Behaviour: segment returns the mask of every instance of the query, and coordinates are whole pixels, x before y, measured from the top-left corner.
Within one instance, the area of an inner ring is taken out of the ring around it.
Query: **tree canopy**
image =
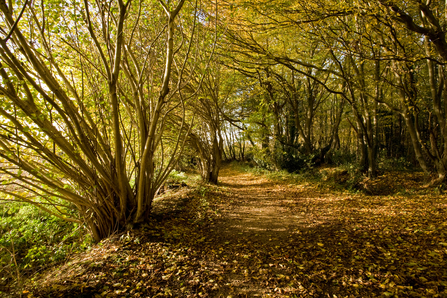
[[[445,65],[447,59],[446,6],[444,1],[338,1],[314,0],[298,3],[283,0],[250,2],[237,0],[230,2],[200,0],[112,1],[9,1],[1,0],[0,5],[0,151],[2,182],[0,190],[6,199],[28,202],[68,221],[85,222],[96,240],[144,222],[150,215],[152,202],[171,171],[185,159],[197,164],[204,181],[217,183],[221,161],[225,159],[251,160],[261,167],[301,171],[326,163],[335,163],[347,159],[356,160],[359,170],[373,179],[379,172],[381,158],[402,159],[420,167],[426,174],[436,173],[433,183],[445,183],[447,171],[447,87]]]

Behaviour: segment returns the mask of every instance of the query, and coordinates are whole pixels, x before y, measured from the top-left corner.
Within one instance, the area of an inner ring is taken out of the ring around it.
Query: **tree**
[[[203,81],[201,83],[201,93],[191,107],[198,119],[190,134],[189,139],[191,145],[197,152],[199,159],[199,166],[202,178],[205,181],[217,184],[219,172],[221,165],[223,150],[223,143],[222,130],[223,122],[222,109],[226,99],[222,93],[221,88],[221,82],[223,79],[223,74],[219,65],[213,63],[213,66],[207,71]]]
[[[14,199],[28,202],[67,220],[79,222],[85,221],[97,241],[115,232],[144,221],[150,213],[152,201],[156,192],[172,169],[182,149],[186,129],[184,99],[181,91],[188,78],[184,76],[184,70],[190,61],[196,45],[195,27],[199,13],[198,2],[185,4],[184,0],[174,3],[159,1],[148,3],[117,0],[108,2],[91,2],[85,0],[81,3],[74,0],[68,10],[63,2],[23,2],[22,10],[1,0],[0,5],[4,37],[0,42],[1,75],[0,89],[1,97],[0,156],[3,160],[3,183],[1,191]],[[169,119],[174,114],[181,117],[176,139],[165,137],[165,131],[170,130]],[[71,209],[79,211],[77,216],[68,216]]]
[[[309,24],[304,28],[300,27],[300,37],[295,36],[297,29],[291,21],[279,21],[275,18],[287,4],[281,4],[279,10],[276,6],[265,3],[251,4],[244,3],[240,5],[256,13],[240,16],[242,21],[237,25],[247,29],[241,31],[229,25],[227,37],[232,46],[232,67],[249,77],[258,78],[259,82],[265,93],[264,105],[268,106],[269,113],[273,119],[268,124],[267,117],[262,117],[262,121],[256,121],[273,139],[272,154],[277,168],[283,165],[291,165],[296,162],[297,169],[303,166],[298,155],[312,157],[312,162],[319,164],[324,162],[324,158],[330,148],[334,146],[343,111],[343,104],[340,100],[339,108],[328,110],[334,112],[330,119],[334,118],[331,127],[317,133],[313,130],[317,123],[317,117],[324,113],[322,107],[331,94],[344,95],[343,90],[338,89],[333,76],[340,76],[330,65],[330,54],[321,39],[311,38],[318,31]],[[308,30],[313,33],[301,33]],[[305,61],[305,56],[309,61]]]
[[[233,7],[241,7],[250,12],[234,12],[230,6],[227,13],[230,17],[238,13],[239,23],[245,30],[237,30],[230,24],[228,35],[234,46],[234,54],[240,60],[250,60],[254,66],[271,69],[280,65],[308,77],[331,93],[335,94],[350,104],[351,125],[356,132],[360,151],[360,166],[371,178],[376,174],[378,149],[382,147],[379,132],[384,129],[379,117],[384,111],[398,113],[405,123],[419,164],[426,173],[436,170],[439,181],[444,181],[446,176],[446,112],[444,62],[447,57],[447,42],[445,36],[445,3],[413,1],[408,2],[394,1],[381,1],[374,3],[363,1],[345,1],[335,3],[323,0],[294,3],[279,0],[259,3],[235,2]],[[309,50],[318,44],[318,56],[309,55]]]

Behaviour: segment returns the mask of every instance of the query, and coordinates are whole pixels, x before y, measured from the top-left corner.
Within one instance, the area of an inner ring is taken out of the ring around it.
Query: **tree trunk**
[[[428,167],[424,158],[420,144],[418,139],[416,130],[415,125],[418,125],[414,123],[413,118],[409,111],[407,107],[406,106],[402,115],[409,133],[413,147],[416,158],[419,163],[420,166],[424,172],[427,176],[430,172],[429,167]]]

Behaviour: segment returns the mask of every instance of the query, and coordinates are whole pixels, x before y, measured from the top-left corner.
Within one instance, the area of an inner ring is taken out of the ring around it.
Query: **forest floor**
[[[154,219],[143,228],[109,238],[96,245],[88,252],[71,257],[65,264],[42,273],[20,290],[24,297],[447,297],[447,196],[423,189],[420,179],[411,174],[396,173],[383,176],[370,185],[378,195],[369,195],[333,189],[323,183],[299,182],[288,179],[275,179],[243,170],[239,166],[231,165],[222,169],[219,186],[201,185],[194,189],[184,188],[175,194],[158,199],[154,207]]]

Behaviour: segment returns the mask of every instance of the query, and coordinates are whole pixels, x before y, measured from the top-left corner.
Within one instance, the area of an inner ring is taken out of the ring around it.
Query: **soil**
[[[444,195],[428,194],[420,191],[371,196],[360,193],[333,191],[327,186],[323,188],[315,183],[273,179],[251,173],[234,166],[227,166],[221,172],[218,186],[201,185],[193,189],[183,188],[175,194],[164,196],[155,203],[153,220],[140,229],[117,235],[101,242],[86,253],[74,256],[63,265],[38,276],[20,292],[26,297],[399,297],[447,297],[447,200]]]
[[[241,173],[231,168],[226,168],[221,172],[220,186],[226,190],[229,201],[217,206],[222,215],[222,219],[218,226],[222,238],[231,239],[238,238],[244,241],[252,241],[262,243],[266,245],[272,244],[277,245],[289,241],[291,236],[298,231],[308,229],[324,220],[321,216],[314,216],[313,210],[317,201],[324,200],[324,194],[310,185],[296,185],[278,181],[270,180],[264,177],[246,173]]]

